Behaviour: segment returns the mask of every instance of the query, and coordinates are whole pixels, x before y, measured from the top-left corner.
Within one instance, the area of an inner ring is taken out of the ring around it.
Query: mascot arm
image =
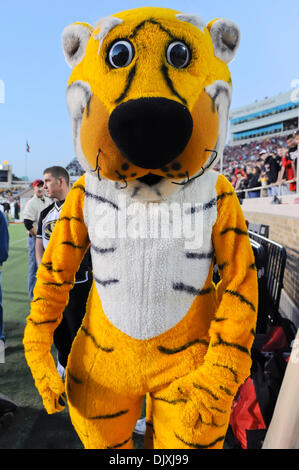
[[[187,404],[182,418],[188,426],[194,426],[198,424],[198,420],[206,424],[215,424],[217,420],[217,413],[220,420],[229,419],[232,402],[240,386],[250,374],[251,360],[251,348],[254,338],[257,313],[258,294],[257,275],[253,253],[247,231],[245,220],[237,197],[231,185],[221,174],[217,182],[217,194],[218,216],[213,228],[212,238],[217,262],[221,277],[221,281],[217,288],[218,302],[218,308],[209,329],[210,341],[203,365],[199,369],[176,381],[171,386],[172,398],[187,398]]]
[[[74,284],[75,276],[89,244],[87,229],[84,223],[83,214],[84,196],[85,192],[84,185],[84,175],[74,185],[70,191],[63,206],[60,217],[56,224],[48,245],[43,256],[41,265],[37,274],[37,280],[34,292],[34,298],[31,304],[31,311],[28,317],[23,340],[26,360],[31,370],[37,388],[43,400],[44,405],[48,413],[52,413],[63,410],[64,400],[62,395],[64,391],[64,385],[57,371],[54,360],[50,352],[53,341],[53,333],[61,321],[64,310],[69,298],[69,292]]]
[[[239,387],[250,374],[251,360],[251,347],[254,339],[257,317],[258,295],[258,282],[254,256],[250,241],[244,216],[238,199],[231,184],[220,174],[217,184],[218,206],[218,217],[213,229],[213,243],[218,267],[221,277],[221,281],[217,289],[219,302],[215,317],[211,324],[209,332],[210,338],[210,344],[204,361],[203,370],[205,376],[211,378],[211,385],[215,377],[215,382],[212,386],[221,390],[229,397],[234,397]]]

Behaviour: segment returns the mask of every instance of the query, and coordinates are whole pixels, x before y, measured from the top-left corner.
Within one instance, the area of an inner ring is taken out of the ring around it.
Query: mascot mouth
[[[137,178],[137,180],[149,186],[153,186],[157,184],[162,180],[165,178],[162,176],[151,173],[148,173],[148,174],[139,178]]]

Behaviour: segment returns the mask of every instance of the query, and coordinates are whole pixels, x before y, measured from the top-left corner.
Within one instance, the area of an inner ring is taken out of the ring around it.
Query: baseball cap
[[[43,180],[39,179],[37,179],[33,181],[32,186],[32,187],[39,186],[43,186],[44,184]]]

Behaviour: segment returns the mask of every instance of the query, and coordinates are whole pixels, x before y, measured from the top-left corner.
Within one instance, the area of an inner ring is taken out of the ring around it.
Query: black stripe
[[[121,443],[111,446],[107,446],[106,449],[115,449],[124,445],[128,442],[130,441],[131,437],[130,437]]]
[[[189,213],[193,214],[202,210],[208,210],[215,206],[219,197],[219,195],[217,198],[213,198],[209,201],[206,203],[205,203],[202,205],[201,203],[199,207],[191,207],[191,209],[185,211],[187,212],[184,213],[189,214]]]
[[[224,262],[223,264],[219,265],[218,264],[218,269],[221,270],[223,270],[225,266],[226,267],[228,264],[228,262]]]
[[[200,260],[205,259],[211,259],[213,257],[214,253],[215,252],[205,253],[195,253],[189,252],[185,254],[188,259],[196,259]]]
[[[186,105],[187,105],[187,103],[186,99],[181,96],[175,89],[171,79],[170,78],[168,74],[168,69],[166,65],[164,63],[161,68],[161,71],[165,80],[167,85],[173,94],[178,97],[183,104]]]
[[[223,235],[231,231],[235,232],[238,235],[244,235],[248,236],[248,232],[246,232],[236,227],[230,227],[228,228],[223,230],[220,234],[221,235]]]
[[[61,269],[53,269],[52,264],[52,262],[41,262],[41,265],[47,269],[47,270],[51,272],[54,272],[59,273],[64,271]]]
[[[193,386],[198,389],[204,391],[210,395],[213,399],[217,401],[218,399],[219,401],[219,397],[218,397],[210,390],[206,387],[204,387],[195,383],[193,383]]]
[[[206,449],[213,446],[214,445],[219,442],[223,441],[225,438],[225,436],[221,436],[216,439],[210,443],[208,444],[203,444],[193,443],[187,442],[180,437],[180,436],[175,433],[175,437],[186,445],[193,448],[198,449]]]
[[[83,247],[78,245],[76,245],[72,242],[68,241],[61,242],[62,245],[65,245],[70,246],[76,249],[83,249]]]
[[[223,199],[228,196],[233,196],[234,194],[234,192],[225,192],[221,193],[221,194],[217,196],[217,201]]]
[[[90,114],[90,103],[92,98],[92,94],[89,98],[89,99],[86,106],[87,116],[88,118]]]
[[[227,318],[223,317],[215,317],[214,321],[217,323],[218,321],[218,323],[221,322],[228,320]]]
[[[90,333],[88,331],[84,326],[81,326],[81,330],[85,333],[86,336],[90,337],[93,342],[94,343],[96,347],[105,352],[109,353],[114,351],[114,348],[105,348],[99,345],[96,340],[94,336]]]
[[[257,264],[253,263],[249,266],[249,269],[256,270],[256,265]]]
[[[74,383],[78,384],[82,384],[83,382],[79,379],[74,376],[69,370],[68,368],[67,374],[68,372],[68,376]]]
[[[94,275],[94,278],[95,282],[103,286],[104,287],[106,287],[108,285],[119,283],[119,280],[115,279],[101,280],[97,278]]]
[[[127,80],[124,91],[122,93],[115,101],[115,104],[119,104],[120,102],[124,100],[127,95],[130,88],[133,80],[136,73],[136,65],[134,65],[130,71],[128,75]]]
[[[32,300],[32,303],[34,303],[41,300],[46,300],[46,298],[38,297],[37,298]]]
[[[133,199],[139,192],[141,188],[139,187],[134,187],[133,194],[132,192],[131,196]]]
[[[213,366],[214,366],[226,369],[228,370],[233,374],[235,383],[238,383],[238,377],[236,371],[234,370],[230,367],[229,366],[216,363],[214,363]]]
[[[130,39],[135,37],[140,30],[148,23],[150,23],[159,26],[160,29],[167,34],[168,34],[171,39],[175,39],[175,36],[166,28],[159,22],[156,20],[152,18],[145,20],[138,24],[133,31],[129,37]]]
[[[116,251],[116,249],[115,247],[107,248],[101,248],[94,246],[96,245],[91,244],[91,246],[92,250],[99,254],[104,254],[111,253]]]
[[[214,421],[214,417],[212,417],[212,422],[210,423],[204,422],[201,415],[199,413],[199,416],[198,421],[207,426],[209,426],[219,428],[226,426],[226,423],[222,424],[218,424]]]
[[[195,344],[203,344],[207,346],[210,344],[207,341],[198,339],[194,339],[196,340],[191,341],[180,347],[172,349],[166,348],[162,346],[158,346],[158,350],[162,353],[170,355],[175,354],[184,350],[185,350]]]
[[[210,293],[212,290],[212,288],[209,288],[201,290],[194,288],[196,287],[186,285],[183,283],[173,283],[173,289],[177,291],[181,291],[186,292],[193,295],[204,295]]]
[[[53,320],[49,320],[45,321],[37,322],[30,318],[27,320],[33,323],[33,324],[37,326],[45,324],[56,323],[58,320],[58,318]]]
[[[154,400],[158,401],[162,401],[172,405],[175,405],[179,403],[186,403],[187,401],[187,399],[183,398],[172,400],[167,399],[162,397],[157,397],[150,393],[150,397]]]
[[[101,415],[96,416],[92,417],[90,417],[87,419],[94,420],[111,419],[118,418],[118,417],[128,413],[129,412],[128,408],[127,410],[123,410],[113,414]]]
[[[228,411],[227,410],[223,410],[219,408],[215,407],[210,407],[211,410],[214,410],[222,414],[227,414]]]
[[[64,220],[71,221],[71,220],[75,220],[79,222],[83,222],[82,221],[79,217],[71,216],[73,217],[64,216],[60,218],[56,221],[59,222],[60,222]]]
[[[205,210],[209,209],[213,207],[217,204],[217,200],[218,199],[214,198],[208,202],[204,204],[203,205],[203,209]]]
[[[238,298],[239,300],[247,305],[249,305],[252,311],[255,312],[256,310],[253,304],[242,295],[239,293],[235,291],[233,291],[226,289],[224,293],[227,293]]]
[[[51,282],[44,282],[41,284],[48,286],[53,286],[62,287],[64,285],[72,285],[75,283],[71,282],[65,281],[61,283]]]
[[[96,200],[100,202],[106,203],[110,205],[117,210],[119,210],[119,208],[114,202],[110,201],[107,199],[102,197],[95,194],[90,193],[86,191],[85,192],[86,197],[88,197]]]
[[[79,189],[83,191],[85,194],[85,187],[83,185],[77,184],[77,185],[72,187],[71,190],[74,190]]]
[[[218,340],[217,342],[212,343],[211,347],[215,347],[219,345],[222,345],[227,347],[231,347],[237,349],[242,352],[250,356],[250,354],[249,350],[245,347],[237,343],[232,343],[224,341],[221,337],[220,334],[217,334]]]
[[[219,389],[223,391],[229,396],[234,397],[235,395],[226,387],[224,387],[220,385]]]

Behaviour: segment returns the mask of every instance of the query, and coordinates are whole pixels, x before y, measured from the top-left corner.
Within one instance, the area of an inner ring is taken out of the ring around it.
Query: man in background
[[[69,302],[64,311],[62,321],[54,333],[54,343],[58,352],[58,371],[63,379],[64,377],[64,371],[72,343],[82,322],[83,317],[85,313],[86,303],[92,283],[92,273],[90,251],[88,248],[77,273],[74,286],[69,295]],[[54,202],[41,212],[38,224],[36,243],[36,257],[38,268],[42,263],[42,258],[62,209],[63,204],[69,191],[69,174],[65,168],[58,166],[54,166],[44,170],[44,187],[49,197],[53,198]]]
[[[14,218],[15,220],[19,220],[20,206],[19,198],[16,198],[14,204]]]
[[[28,249],[28,292],[31,302],[33,298],[33,291],[36,281],[36,275],[37,267],[35,253],[35,245],[37,229],[37,225],[39,218],[41,212],[52,203],[52,200],[44,195],[44,184],[42,179],[36,179],[32,184],[34,196],[26,203],[23,214],[23,218],[24,224],[28,232],[28,239],[27,243]]]

